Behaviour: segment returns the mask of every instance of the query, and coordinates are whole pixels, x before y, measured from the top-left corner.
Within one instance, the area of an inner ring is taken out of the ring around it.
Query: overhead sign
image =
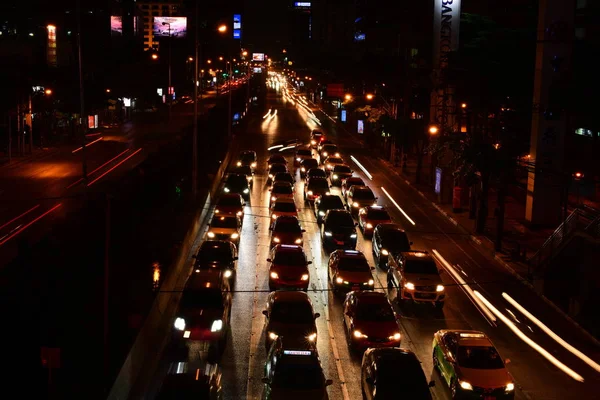
[[[264,61],[265,57],[264,53],[253,53],[252,58],[253,61]]]
[[[330,97],[344,98],[345,94],[344,87],[344,85],[340,83],[329,83],[331,84],[327,84],[327,96]]]
[[[233,38],[236,39],[241,39],[241,31],[242,27],[241,22],[241,15],[239,14],[234,14],[233,17]]]
[[[236,39],[241,39],[241,30],[233,30],[233,38]]]
[[[310,8],[311,6],[311,2],[295,2],[294,5],[295,8]]]

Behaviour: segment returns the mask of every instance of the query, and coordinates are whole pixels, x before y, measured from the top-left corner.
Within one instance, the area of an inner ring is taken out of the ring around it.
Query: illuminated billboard
[[[153,35],[156,37],[169,37],[182,38],[186,36],[187,32],[187,17],[167,17],[155,16],[153,26]]]
[[[311,6],[311,2],[295,2],[294,5],[295,8],[310,8]]]
[[[265,56],[264,53],[253,53],[252,58],[253,61],[259,61],[261,62],[265,60]]]
[[[122,17],[120,16],[111,16],[110,19],[111,32],[111,36],[122,36],[123,32],[123,28]]]
[[[241,29],[241,15],[239,14],[234,14],[233,17],[233,28],[234,30],[239,29]]]

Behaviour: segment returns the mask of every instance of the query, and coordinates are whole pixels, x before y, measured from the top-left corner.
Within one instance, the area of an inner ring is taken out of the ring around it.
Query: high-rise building
[[[159,41],[154,38],[153,31],[154,17],[170,16],[168,17],[182,16],[182,6],[183,0],[169,0],[163,1],[156,0],[152,1],[143,1],[137,3],[142,18],[143,26],[143,44],[145,50],[158,50],[159,45]]]

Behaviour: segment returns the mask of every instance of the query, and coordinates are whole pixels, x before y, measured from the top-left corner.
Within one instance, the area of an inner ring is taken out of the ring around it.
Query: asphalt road
[[[308,141],[310,130],[322,124],[321,129],[340,146],[343,158],[372,189],[378,197],[378,203],[387,207],[395,221],[406,229],[415,249],[426,250],[436,255],[447,290],[447,301],[442,313],[427,308],[408,306],[399,308],[402,345],[414,351],[421,361],[426,375],[437,382],[431,393],[437,399],[450,399],[449,390],[432,369],[432,334],[441,328],[482,330],[492,339],[502,356],[511,360],[508,369],[516,380],[516,399],[585,399],[598,398],[600,390],[599,372],[561,345],[502,296],[508,295],[541,321],[558,336],[598,362],[598,349],[528,288],[514,278],[498,264],[482,253],[475,243],[441,214],[402,179],[389,170],[358,141],[336,128],[326,116],[291,92],[282,97],[283,85],[278,90],[271,88],[264,113],[250,117],[247,131],[237,137],[239,149],[252,149],[258,152],[259,160],[250,202],[246,211],[239,252],[238,274],[232,310],[232,328],[225,352],[220,362],[223,373],[223,388],[226,399],[257,399],[261,396],[263,369],[266,355],[263,347],[265,319],[262,314],[268,293],[269,216],[265,166],[269,147],[279,141],[297,138]],[[326,266],[329,254],[322,249],[318,228],[313,211],[305,205],[302,196],[303,188],[298,176],[296,186],[296,204],[301,210],[300,216],[308,259],[312,259],[310,293],[315,309],[322,316],[317,320],[318,348],[326,377],[335,381],[328,391],[331,399],[360,399],[360,359],[350,354],[343,329],[341,300],[328,291]],[[151,398],[160,385],[166,371],[176,360],[167,351],[146,398]],[[584,383],[573,379],[528,344],[526,340],[535,342],[548,357],[569,368],[584,379]],[[359,233],[357,249],[362,251],[373,265],[371,243]],[[192,371],[199,362],[202,352],[190,351],[187,368]],[[378,269],[374,272],[378,289],[385,292],[385,273]],[[274,118],[261,118],[269,109],[278,110]],[[370,175],[371,180],[350,157],[357,159]],[[388,294],[393,301],[396,293],[392,291]]]

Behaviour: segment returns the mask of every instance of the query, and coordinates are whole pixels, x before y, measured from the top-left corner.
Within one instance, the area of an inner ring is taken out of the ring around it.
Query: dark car
[[[322,243],[324,248],[344,248],[355,249],[357,241],[356,224],[347,210],[340,209],[336,210],[328,210],[323,220],[321,227],[321,235]]]
[[[315,168],[311,168],[306,172],[305,177],[305,183],[307,183],[310,179],[315,177],[322,178],[327,178],[327,174],[323,169],[316,167]]]
[[[354,176],[347,178],[342,181],[341,189],[342,195],[343,198],[346,199],[346,195],[348,191],[352,186],[357,185],[364,186],[365,184],[363,180],[359,177],[355,177]]]
[[[311,177],[307,182],[304,187],[304,198],[306,202],[310,202],[316,200],[318,197],[329,193],[331,188],[326,178],[318,177]]]
[[[236,246],[231,242],[223,240],[206,240],[201,245],[196,255],[192,256],[195,258],[194,269],[198,271],[205,270],[219,270],[223,271],[223,275],[233,284],[235,279],[238,256]]]
[[[302,160],[300,163],[300,172],[301,178],[303,178],[307,175],[307,171],[314,168],[318,168],[319,164],[317,160],[313,158],[309,158]]]
[[[283,173],[288,172],[288,167],[284,164],[274,164],[269,167],[268,172],[268,184],[270,184],[277,173]]]
[[[288,172],[279,172],[274,175],[273,180],[272,178],[273,183],[282,181],[283,182],[287,182],[293,185],[295,184],[295,180],[293,176]]]
[[[373,257],[378,267],[382,269],[387,269],[388,265],[388,256],[391,255],[395,257],[400,253],[410,251],[412,243],[405,232],[400,225],[391,223],[377,225],[373,231],[372,244]]]
[[[358,216],[358,220],[359,226],[362,231],[365,238],[369,238],[371,237],[375,227],[379,225],[379,224],[392,223],[392,219],[387,210],[385,206],[370,205],[360,209]]]
[[[294,159],[294,165],[295,167],[299,167],[301,162],[306,159],[308,159],[312,158],[312,150],[308,147],[302,147],[304,148],[300,148],[296,149],[296,153]]]
[[[338,164],[333,167],[330,174],[330,180],[332,185],[336,186],[340,186],[344,179],[351,177],[353,173],[352,169],[347,165],[340,165]]]
[[[280,216],[275,221],[271,230],[271,248],[277,244],[290,244],[303,245],[303,234],[305,230],[301,228],[297,217],[287,216]]]
[[[346,200],[347,205],[348,209],[353,215],[357,215],[359,210],[364,207],[372,205],[376,205],[377,198],[376,198],[371,189],[367,186],[361,186],[353,185],[347,193]]]
[[[309,342],[316,343],[317,337],[317,331],[315,320],[321,315],[314,313],[312,303],[308,295],[302,291],[289,291],[279,290],[269,294],[267,301],[267,309],[262,312],[266,318],[265,350],[269,350],[272,344],[279,336],[283,336],[289,339],[295,338]]]
[[[250,186],[251,188],[253,184],[254,173],[251,167],[247,165],[243,165],[243,166],[236,167],[233,171],[233,173],[238,174],[245,175],[247,179]]]
[[[253,171],[256,168],[257,164],[257,156],[255,151],[247,150],[241,152],[238,160],[236,164],[237,167],[245,166],[249,166]]]
[[[250,195],[250,189],[248,180],[246,175],[238,174],[230,174],[227,178],[224,185],[224,189],[223,189],[225,193],[231,193],[240,194],[244,199],[248,200]]]
[[[244,208],[245,204],[241,195],[232,193],[221,195],[217,201],[215,208],[215,214],[226,215],[238,215],[243,222]]]
[[[273,165],[274,164],[280,164],[287,165],[287,161],[285,157],[283,155],[279,154],[273,154],[268,158],[267,163],[269,167]]]
[[[325,140],[325,137],[322,132],[317,130],[313,130],[311,133],[310,142],[311,147],[316,149],[321,142],[321,141]]]
[[[329,157],[340,157],[339,149],[338,149],[337,145],[333,144],[326,144],[322,146],[319,152],[319,161],[321,164]]]
[[[155,400],[220,400],[223,398],[222,381],[222,374],[217,364],[211,364],[207,363],[195,371],[179,372],[177,370],[178,363],[171,363],[172,366],[165,377]]]
[[[309,275],[308,265],[312,264],[312,261],[308,261],[302,247],[298,245],[280,245],[273,246],[270,256],[266,261],[270,263],[269,270],[269,288],[271,291],[279,289],[308,290],[310,274]]]
[[[435,381],[428,382],[421,366],[421,362],[412,351],[400,348],[369,348],[363,355],[361,365],[361,386],[363,398],[369,400],[394,400],[402,398],[414,400],[431,400],[430,387],[435,386]]]
[[[343,203],[341,199],[338,195],[332,194],[325,194],[317,198],[314,203],[314,212],[317,219],[317,223],[321,224],[328,210],[337,209],[343,209],[344,207]]]

